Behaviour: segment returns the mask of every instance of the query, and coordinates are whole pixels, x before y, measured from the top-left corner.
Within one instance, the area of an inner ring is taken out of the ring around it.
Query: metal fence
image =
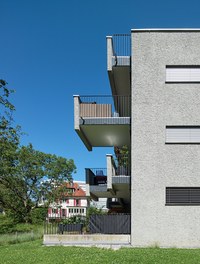
[[[130,214],[110,214],[106,215],[92,215],[90,216],[89,225],[89,232],[93,234],[95,233],[106,234],[130,234],[131,228],[131,219]]]
[[[83,229],[86,225],[86,215],[76,214],[70,217],[64,216],[58,217],[54,217],[54,215],[49,215],[49,213],[44,223],[44,234],[81,234],[83,231]]]
[[[130,214],[101,214],[94,215],[96,214],[86,217],[80,216],[76,216],[69,218],[62,218],[49,221],[48,217],[44,224],[44,234],[61,234],[59,235],[66,234],[81,234],[85,233],[90,234],[130,234],[131,220]]]

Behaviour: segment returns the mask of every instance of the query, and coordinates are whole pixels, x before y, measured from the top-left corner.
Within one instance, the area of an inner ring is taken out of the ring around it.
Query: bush
[[[47,211],[48,209],[44,207],[37,207],[39,208],[34,208],[31,213],[31,222],[34,224],[42,224],[44,221],[47,215]]]
[[[69,218],[62,220],[62,224],[80,224],[78,223],[82,224],[86,224],[85,223],[86,218],[85,217],[80,215],[80,217],[78,214],[77,216],[73,216]]]
[[[15,225],[14,221],[10,218],[7,217],[3,215],[1,215],[0,218],[0,234],[9,233],[13,232],[14,227]]]
[[[16,223],[13,219],[6,216],[0,216],[0,234],[5,234],[19,232],[21,233],[28,232],[32,231],[34,228],[34,226],[29,224],[20,223]]]

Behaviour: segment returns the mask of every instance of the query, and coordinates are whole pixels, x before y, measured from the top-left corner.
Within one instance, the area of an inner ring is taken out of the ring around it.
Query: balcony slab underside
[[[130,117],[116,118],[105,118],[101,119],[97,118],[88,118],[84,120],[80,119],[79,129],[75,131],[78,133],[83,142],[90,151],[93,147],[108,147],[117,146],[130,145]]]

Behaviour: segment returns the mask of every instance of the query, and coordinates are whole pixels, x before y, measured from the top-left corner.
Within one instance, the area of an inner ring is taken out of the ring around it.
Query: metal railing
[[[131,35],[129,34],[114,34],[112,38],[112,43],[113,55],[114,59],[112,63],[112,64],[116,66],[119,65],[130,65],[131,49]]]
[[[105,168],[87,168],[85,169],[86,173],[86,184],[93,185],[103,185],[107,184],[107,169]]]
[[[131,220],[130,214],[91,214],[86,217],[81,215],[68,218],[58,218],[53,221],[46,218],[44,225],[44,235],[51,235],[56,234],[60,235],[67,234],[81,234],[85,233],[90,234],[130,234],[130,230]]]
[[[114,34],[113,37],[113,44],[114,54],[116,54],[116,56],[130,56],[131,54],[131,35],[129,34]]]
[[[100,120],[104,118],[115,118],[130,117],[131,115],[131,97],[129,96],[120,96],[118,95],[108,96],[104,95],[106,96],[80,96],[79,99],[79,115],[83,120],[89,118],[95,118],[99,120]]]
[[[74,214],[70,216],[59,215],[58,214],[56,218],[54,214],[50,215],[48,214],[44,223],[44,234],[82,234],[83,230],[83,229],[86,225],[86,214]]]
[[[112,176],[117,176],[117,175],[121,176],[125,175],[123,176],[130,176],[131,174],[131,162],[130,158],[128,154],[119,154],[117,155],[113,155],[112,158],[112,162],[115,173],[116,174]]]

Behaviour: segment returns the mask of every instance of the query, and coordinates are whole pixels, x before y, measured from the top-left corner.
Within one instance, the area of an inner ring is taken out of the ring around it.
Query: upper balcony
[[[129,34],[115,34],[117,35],[109,36],[107,38],[107,69],[109,77],[111,87],[113,96],[114,95],[130,95],[131,93],[131,77],[130,79],[131,73],[131,35]]]
[[[130,146],[130,139],[131,105],[130,96],[74,96],[74,123],[75,129],[81,139],[89,151],[91,151],[93,147],[108,147],[117,146],[119,147],[125,145]]]

